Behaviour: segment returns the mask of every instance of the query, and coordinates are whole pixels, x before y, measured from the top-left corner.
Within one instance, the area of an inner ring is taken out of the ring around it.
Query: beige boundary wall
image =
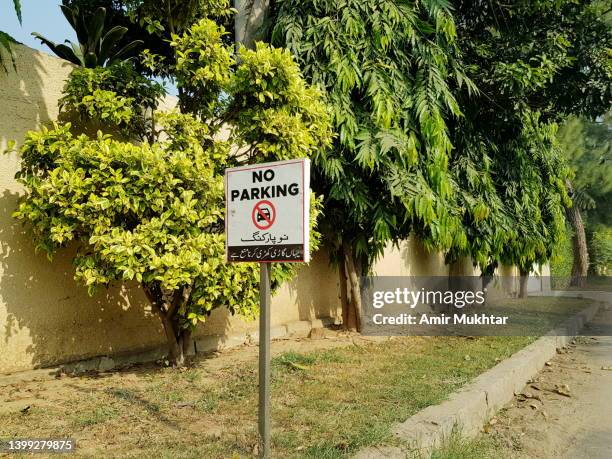
[[[49,366],[101,356],[129,355],[158,349],[165,343],[158,318],[152,315],[142,291],[136,285],[108,289],[91,298],[73,279],[72,253],[64,250],[50,263],[43,254],[35,254],[33,246],[25,231],[11,216],[22,191],[14,179],[19,159],[15,153],[0,157],[0,373],[4,373]],[[26,132],[55,119],[58,113],[57,104],[64,82],[72,67],[67,62],[23,46],[14,46],[17,70],[0,71],[0,150],[4,150],[9,140],[21,140]],[[338,275],[332,270],[324,253],[317,253],[311,265],[303,268],[295,280],[282,288],[272,301],[273,326],[289,324],[288,330],[318,318],[336,318],[340,316],[339,306]],[[408,240],[398,248],[389,248],[374,270],[378,275],[449,275],[449,269],[441,255],[428,253],[417,241]],[[257,323],[244,321],[219,309],[198,332],[199,350],[208,343],[215,346],[243,342],[256,334]],[[468,275],[476,274],[467,260],[450,268],[452,273]]]

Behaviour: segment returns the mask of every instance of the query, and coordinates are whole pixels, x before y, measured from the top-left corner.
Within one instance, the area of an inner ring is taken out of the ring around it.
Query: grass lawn
[[[185,371],[147,366],[95,376],[65,377],[51,381],[31,382],[0,388],[0,401],[12,402],[22,400],[31,406],[25,413],[17,410],[0,415],[0,438],[32,437],[36,438],[69,437],[77,441],[77,455],[103,457],[183,457],[204,458],[253,457],[257,441],[257,361],[252,355],[227,366],[211,367],[204,358]],[[347,337],[347,346],[304,353],[285,352],[273,358],[272,395],[273,456],[281,458],[293,457],[330,458],[346,457],[364,446],[392,442],[390,427],[427,406],[438,403],[476,376],[534,340],[530,337],[495,337],[473,338],[445,337],[398,337],[375,342]],[[586,307],[590,302],[584,300],[572,300],[567,303],[568,312]]]

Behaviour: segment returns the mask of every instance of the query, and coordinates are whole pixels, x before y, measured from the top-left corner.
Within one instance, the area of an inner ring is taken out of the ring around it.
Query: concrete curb
[[[370,447],[360,450],[354,457],[355,459],[406,458],[411,454],[418,453],[427,457],[435,447],[440,446],[457,428],[463,437],[472,438],[478,435],[485,423],[523,388],[527,381],[537,374],[549,359],[555,355],[557,349],[566,346],[585,324],[591,320],[603,306],[612,304],[609,297],[603,296],[598,292],[580,292],[583,298],[590,298],[600,302],[604,298],[609,301],[593,305],[569,319],[565,323],[474,379],[469,385],[451,395],[448,400],[438,405],[427,407],[393,429],[394,436],[407,446],[403,447]]]

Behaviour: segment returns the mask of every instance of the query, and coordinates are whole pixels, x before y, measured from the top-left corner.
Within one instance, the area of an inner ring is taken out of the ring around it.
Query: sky
[[[76,35],[59,8],[60,0],[21,0],[23,25],[20,25],[11,0],[0,0],[0,30],[7,33],[19,42],[37,50],[53,55],[49,48],[33,37],[31,32],[37,32],[55,43],[62,43],[66,39],[76,42]],[[169,94],[176,95],[178,90],[167,82],[165,85]]]

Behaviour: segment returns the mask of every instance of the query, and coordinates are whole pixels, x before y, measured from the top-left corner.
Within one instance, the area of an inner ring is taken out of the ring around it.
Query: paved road
[[[592,373],[584,373],[583,382],[573,401],[573,408],[583,413],[579,418],[583,421],[574,426],[574,434],[569,439],[568,451],[562,457],[569,459],[579,458],[602,459],[612,459],[612,370],[612,336],[599,336],[593,343],[576,345],[575,352],[577,358],[583,360],[585,365],[592,369]],[[598,316],[594,328],[608,327],[612,322],[612,311],[605,311]],[[566,418],[559,422],[562,426],[573,423],[572,418]],[[601,368],[611,368],[605,371]]]
[[[493,426],[491,433],[501,439],[508,449],[504,452],[504,456],[534,459],[612,459],[612,371],[606,369],[612,367],[612,336],[577,337],[575,343],[551,360],[538,376],[523,389],[523,396],[519,395],[497,418],[498,423]],[[591,333],[596,334],[596,329],[601,333],[612,335],[612,309],[598,313],[591,328]]]

